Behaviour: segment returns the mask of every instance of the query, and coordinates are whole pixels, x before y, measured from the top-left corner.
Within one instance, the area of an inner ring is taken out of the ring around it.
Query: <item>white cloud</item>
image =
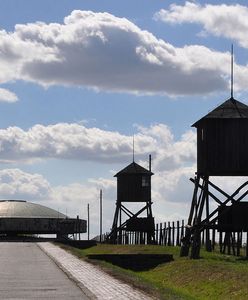
[[[169,10],[162,9],[157,13],[155,15],[155,19],[158,19],[168,23],[176,24],[191,23],[198,23],[204,26],[204,32],[212,34],[216,36],[220,36],[236,41],[243,47],[248,48],[247,32],[248,30],[248,7],[237,4],[228,5],[226,4],[208,4],[202,5],[198,3],[194,3],[186,1],[184,5],[171,4]]]
[[[88,128],[82,125],[76,124],[60,123],[58,124],[46,126],[42,125],[36,125],[26,131],[18,127],[11,127],[0,130],[0,148],[1,162],[9,163],[18,161],[29,162],[35,159],[46,159],[50,158],[92,161],[107,163],[126,162],[132,158],[133,144],[133,137],[121,134],[117,132],[108,131],[97,128]],[[154,163],[157,169],[170,169],[184,162],[190,163],[195,160],[196,154],[195,149],[196,137],[192,130],[187,132],[176,142],[168,126],[161,124],[156,124],[149,127],[137,127],[138,131],[135,136],[135,156],[137,160],[143,158],[149,154],[153,154],[155,161]]]
[[[197,94],[207,93],[226,89],[228,84],[226,79],[229,75],[229,54],[214,51],[202,46],[186,46],[182,48],[177,48],[163,40],[156,38],[152,33],[142,30],[127,19],[116,17],[108,13],[96,13],[88,11],[74,11],[65,18],[63,24],[55,23],[46,24],[42,23],[17,24],[14,32],[0,31],[0,82],[7,82],[11,80],[22,80],[31,81],[46,86],[56,85],[75,86],[80,86],[100,90],[121,92],[149,94],[153,93],[174,95]],[[237,73],[243,73],[241,80],[247,77],[247,66],[236,66]],[[243,89],[247,89],[247,85],[239,81],[238,86]]]
[[[25,131],[18,127],[11,127],[0,130],[0,146],[1,162],[7,162],[21,160],[28,160],[36,158],[60,158],[65,159],[88,160],[111,162],[115,162],[124,158],[126,159],[132,156],[132,137],[123,135],[117,132],[106,131],[96,128],[87,128],[82,125],[76,124],[58,123],[60,124],[45,126],[41,125],[37,125]],[[142,134],[138,134],[136,140],[136,150],[139,155],[156,149],[151,146],[153,141],[151,137]]]
[[[0,196],[2,200],[6,197],[9,199],[24,199],[35,200],[44,199],[49,194],[50,190],[50,186],[47,180],[42,177],[41,175],[37,174],[32,174],[24,172],[19,169],[4,169],[0,171]]]
[[[141,133],[152,138],[155,148],[153,155],[153,167],[158,171],[171,170],[176,168],[179,166],[183,166],[192,165],[196,160],[196,134],[191,130],[185,132],[179,140],[175,140],[175,139],[170,129],[167,125],[163,124],[157,124],[146,128],[142,127],[138,127]]]
[[[14,103],[14,102],[18,101],[18,98],[16,94],[6,89],[0,88],[0,102]]]

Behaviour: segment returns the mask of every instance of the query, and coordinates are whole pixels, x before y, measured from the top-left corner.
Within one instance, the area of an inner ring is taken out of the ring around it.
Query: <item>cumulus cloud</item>
[[[155,14],[155,19],[164,21],[165,22],[173,24],[192,23],[197,23],[203,25],[205,33],[209,33],[218,36],[222,36],[229,39],[237,41],[242,47],[248,48],[247,34],[248,28],[248,7],[237,4],[228,5],[226,4],[208,4],[202,5],[196,2],[196,3],[187,1],[184,5],[171,4],[169,10],[162,9]]]
[[[132,149],[132,137],[123,135],[117,132],[106,131],[96,128],[87,128],[82,125],[76,124],[58,123],[60,124],[46,126],[40,125],[36,125],[26,131],[18,127],[11,127],[0,130],[0,146],[1,162],[7,162],[21,160],[27,160],[35,158],[60,158],[65,159],[88,160],[111,162],[124,158],[131,157]],[[138,133],[136,140],[137,145],[136,147],[137,153],[141,154],[156,150],[152,146],[152,138]]]
[[[50,186],[47,180],[43,178],[40,174],[32,174],[24,172],[19,169],[4,169],[0,171],[0,194],[1,199],[7,198],[8,199],[23,199],[36,200],[43,199],[49,195],[50,191]]]
[[[196,160],[196,135],[193,130],[189,130],[184,133],[179,140],[175,140],[174,136],[170,129],[167,125],[163,124],[157,124],[146,128],[142,127],[138,127],[141,133],[148,136],[152,138],[156,150],[154,152],[154,161],[153,166],[157,171],[170,170],[177,168],[179,166],[187,166],[188,164],[192,165]]]
[[[0,64],[1,70],[0,83],[19,79],[34,82],[46,86],[56,85],[75,86],[80,86],[99,90],[121,92],[149,94],[153,93],[175,95],[196,94],[209,93],[227,88],[228,84],[226,78],[230,74],[228,66],[230,58],[228,54],[214,51],[202,46],[186,46],[182,48],[177,48],[165,41],[157,38],[151,33],[141,29],[133,23],[125,18],[119,18],[107,13],[97,13],[89,11],[73,11],[69,16],[65,17],[63,24],[53,23],[48,24],[40,22],[16,25],[14,32],[0,31]],[[247,75],[247,66],[237,66],[237,73],[243,73],[242,81]],[[240,82],[239,87],[246,89],[247,85]]]
[[[0,102],[14,103],[14,102],[18,101],[18,98],[16,94],[6,89],[0,88]]]
[[[28,162],[35,159],[47,159],[51,158],[81,160],[108,163],[124,162],[128,161],[132,158],[133,146],[133,137],[121,134],[117,132],[104,130],[97,128],[88,128],[83,125],[63,123],[47,126],[41,125],[35,125],[26,131],[18,127],[11,127],[0,130],[0,150],[1,162],[9,163],[19,161]],[[174,168],[179,165],[193,162],[196,158],[196,134],[192,131],[188,131],[178,140],[175,139],[169,127],[164,124],[155,124],[148,127],[137,127],[137,132],[135,135],[135,156],[138,161],[151,153],[154,158],[154,163],[157,170]]]

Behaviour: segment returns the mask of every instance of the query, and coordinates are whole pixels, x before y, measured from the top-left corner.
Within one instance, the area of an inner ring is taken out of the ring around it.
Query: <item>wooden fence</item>
[[[213,228],[205,228],[201,233],[201,245],[206,247],[208,249],[215,250],[216,246],[218,246],[219,252],[224,253],[240,256],[241,249],[245,247],[245,251],[244,255],[248,258],[248,232],[218,232],[217,227]],[[180,221],[163,223],[156,224],[155,231],[155,244],[159,245],[170,246],[181,246],[181,240],[184,235],[186,227],[184,220]]]
[[[242,247],[246,246],[244,255],[248,257],[248,232],[218,232],[216,228],[207,229],[207,228],[202,231],[201,236],[201,244],[213,250],[215,249],[217,245],[220,252],[239,256],[241,251]],[[161,245],[166,246],[181,246],[181,240],[185,233],[186,226],[186,222],[183,220],[180,221],[166,222],[155,224],[155,230],[153,244]],[[119,232],[118,239],[118,244],[129,245],[143,244],[147,244],[147,234],[144,232],[135,232],[123,231]],[[98,236],[93,239],[99,242],[107,242],[106,240],[108,233]]]
[[[185,229],[184,220],[180,221],[172,222],[167,222],[156,224],[155,229],[155,242],[157,245],[172,246],[180,246],[181,244],[181,240],[184,235]]]
[[[176,246],[181,246],[181,239],[184,235],[185,229],[184,220],[180,221],[172,222],[167,222],[156,224],[154,233],[153,244],[161,245]],[[118,233],[118,244],[125,244],[129,245],[136,244],[147,244],[147,232],[139,232],[137,231],[133,232],[127,231],[123,231]],[[105,242],[106,240],[107,234],[103,234],[100,239],[100,236],[93,238],[99,242]]]

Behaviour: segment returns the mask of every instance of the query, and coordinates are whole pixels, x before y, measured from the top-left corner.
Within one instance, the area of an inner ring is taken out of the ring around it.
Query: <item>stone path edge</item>
[[[64,267],[62,265],[58,260],[48,253],[49,252],[45,250],[40,243],[36,243],[36,244],[53,262],[65,273],[67,277],[75,283],[88,298],[92,300],[96,300],[98,298],[86,287],[69,271]]]

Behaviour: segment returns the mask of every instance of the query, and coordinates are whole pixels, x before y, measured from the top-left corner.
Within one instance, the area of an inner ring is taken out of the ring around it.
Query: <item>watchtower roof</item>
[[[210,112],[205,116],[193,124],[192,127],[198,127],[198,126],[203,120],[208,119],[227,119],[248,118],[248,106],[241,102],[231,97],[231,98],[227,100]]]
[[[119,175],[136,174],[141,174],[152,175],[154,174],[150,171],[144,168],[138,164],[134,162],[133,162],[126,167],[117,173],[114,177],[118,177]]]

